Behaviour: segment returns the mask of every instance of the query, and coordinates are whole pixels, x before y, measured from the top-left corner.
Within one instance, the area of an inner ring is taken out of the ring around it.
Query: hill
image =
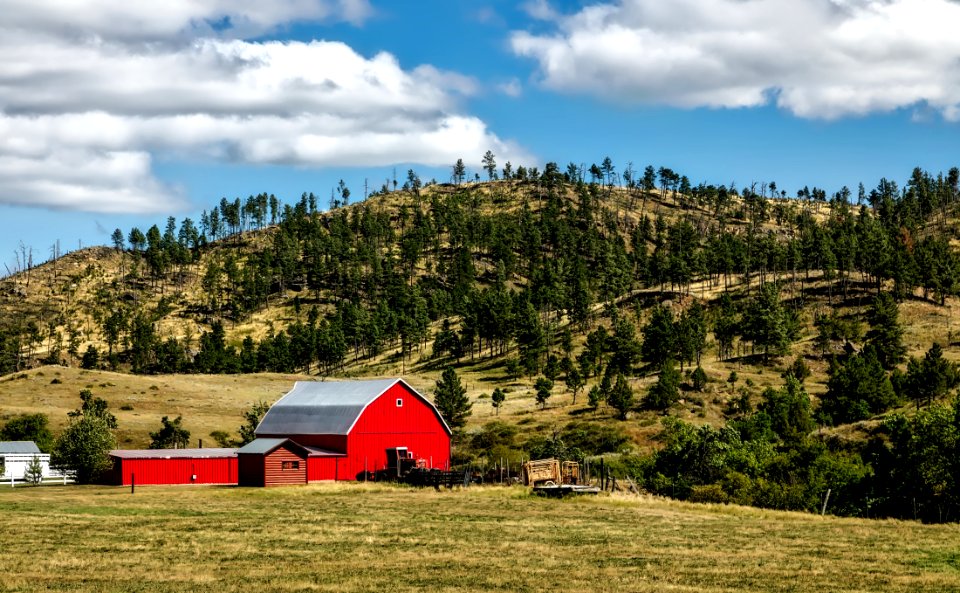
[[[716,441],[738,450],[723,431],[732,429],[746,446],[770,450],[737,472],[758,489],[777,458],[802,443],[822,466],[859,459],[847,478],[857,481],[861,503],[876,495],[863,482],[879,461],[865,457],[869,440],[891,443],[886,419],[946,400],[959,379],[952,328],[960,267],[955,249],[957,190],[955,179],[916,171],[902,191],[886,179],[852,205],[850,191],[801,190],[794,199],[765,184],[741,189],[690,183],[670,170],[619,187],[604,173],[588,182],[553,165],[497,182],[421,186],[414,175],[406,188],[322,213],[312,193],[289,205],[267,194],[222,201],[195,221],[169,219],[164,228],[116,230],[115,245],[76,252],[0,281],[0,362],[3,417],[30,410],[49,410],[40,393],[59,393],[56,413],[70,408],[69,394],[91,384],[115,407],[134,406],[121,420],[124,443],[142,445],[161,415],[182,415],[196,437],[235,428],[242,407],[268,393],[251,387],[260,383],[278,395],[295,375],[334,377],[402,375],[429,394],[444,367],[454,366],[473,402],[473,413],[457,451],[463,461],[482,464],[543,454],[623,456],[623,471],[639,475],[653,470],[633,456]],[[814,508],[830,486],[813,481],[804,494],[741,497],[722,472],[683,477],[675,465],[647,474],[649,489],[681,496],[710,496],[785,508]],[[86,368],[96,380],[54,367],[25,372],[44,363]],[[668,419],[704,427],[695,439]],[[926,366],[919,363],[935,341],[943,348]],[[792,468],[775,480],[813,480]],[[506,397],[496,409],[491,395],[498,388]],[[129,394],[140,393],[152,401],[126,402]],[[251,385],[250,394],[226,386]],[[695,490],[713,484],[721,493]]]

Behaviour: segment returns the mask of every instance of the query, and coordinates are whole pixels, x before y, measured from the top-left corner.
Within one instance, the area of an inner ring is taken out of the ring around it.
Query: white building
[[[62,477],[62,473],[51,471],[50,466],[50,455],[41,452],[35,443],[31,441],[0,441],[0,469],[2,473],[0,477],[0,483],[12,483],[16,481],[23,481],[28,467],[34,457],[38,458],[41,464],[44,478]]]

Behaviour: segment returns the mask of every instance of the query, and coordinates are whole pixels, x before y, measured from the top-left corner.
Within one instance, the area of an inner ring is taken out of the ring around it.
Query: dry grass
[[[269,374],[245,375],[173,375],[139,376],[99,371],[87,371],[71,368],[49,366],[0,378],[0,422],[13,415],[40,412],[47,414],[55,433],[66,423],[68,412],[80,406],[79,391],[86,388],[108,401],[111,411],[118,417],[117,441],[122,448],[144,447],[150,443],[149,432],[159,430],[161,416],[175,417],[181,414],[193,441],[203,438],[205,446],[215,446],[208,434],[217,429],[234,434],[242,422],[241,413],[258,401],[274,402],[291,388],[296,380],[310,378],[293,375]]]
[[[349,484],[271,489],[164,487],[140,488],[134,496],[119,488],[46,487],[37,489],[0,489],[0,511],[7,519],[0,533],[0,549],[4,549],[0,591],[261,591],[536,591],[839,592],[942,592],[960,590],[960,533],[955,526],[925,526],[913,523],[840,519],[726,506],[699,506],[647,498],[608,497],[563,501],[534,499],[518,488],[473,488],[467,491],[439,492]]]

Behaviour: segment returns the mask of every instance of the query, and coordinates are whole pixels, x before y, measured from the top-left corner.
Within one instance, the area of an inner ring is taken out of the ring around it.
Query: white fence
[[[14,488],[17,484],[24,485],[33,483],[25,479],[30,464],[36,459],[40,464],[42,478],[40,484],[61,484],[74,483],[72,477],[69,472],[63,472],[55,470],[50,467],[50,455],[41,453],[5,453],[0,456],[0,466],[3,472],[0,476],[0,484],[7,485]]]
[[[40,485],[64,485],[74,483],[74,479],[65,473],[62,474],[45,476],[40,480]],[[0,484],[11,487],[33,485],[33,483],[24,479],[23,477],[14,477],[12,474],[9,478],[5,476],[0,479]]]

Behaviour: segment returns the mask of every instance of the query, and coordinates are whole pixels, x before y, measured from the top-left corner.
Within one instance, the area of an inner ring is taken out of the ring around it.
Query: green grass
[[[931,592],[960,591],[960,531],[954,526],[926,526],[908,522],[853,520],[725,506],[692,505],[656,499],[610,496],[564,501],[536,499],[519,488],[482,488],[440,492],[356,484],[331,484],[306,487],[263,489],[187,487],[144,487],[131,496],[127,489],[95,487],[49,487],[0,490],[0,591],[346,591],[648,591]]]

